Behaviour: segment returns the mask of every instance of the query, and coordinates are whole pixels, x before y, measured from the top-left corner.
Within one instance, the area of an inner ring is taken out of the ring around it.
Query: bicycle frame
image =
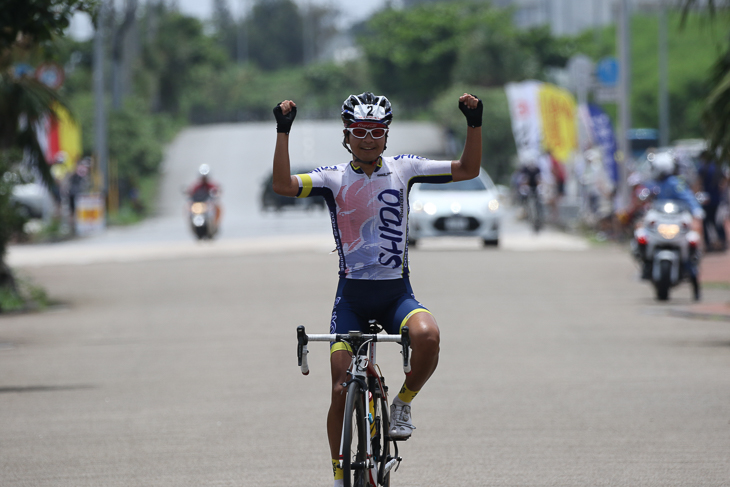
[[[298,342],[297,352],[299,365],[303,374],[308,376],[309,370],[307,359],[307,345],[309,341],[346,342],[353,351],[351,363],[348,369],[350,380],[343,385],[348,387],[355,382],[361,390],[362,410],[366,412],[365,424],[358,425],[370,434],[366,446],[365,464],[356,466],[367,470],[370,484],[374,486],[383,484],[389,472],[402,459],[398,456],[396,442],[385,437],[385,441],[392,441],[395,451],[395,456],[389,459],[374,461],[373,443],[373,433],[368,425],[372,422],[377,432],[376,420],[370,413],[370,401],[374,402],[381,397],[386,410],[388,405],[386,389],[383,384],[384,378],[379,375],[375,368],[376,360],[377,342],[396,342],[402,344],[403,366],[405,373],[411,372],[409,351],[410,341],[408,327],[403,327],[401,335],[392,335],[372,333],[368,334],[352,331],[347,334],[335,334],[307,335],[303,326],[299,326],[297,330]],[[347,417],[343,423],[343,432],[341,436],[340,460],[344,466],[344,456],[349,454],[349,445],[345,445],[345,430],[347,422]],[[371,331],[377,328],[377,323],[370,322]],[[382,412],[387,421],[387,411]],[[380,456],[382,452],[378,451],[375,456]],[[381,441],[377,441],[379,450]],[[379,433],[385,435],[385,430]],[[377,468],[380,462],[381,468]]]

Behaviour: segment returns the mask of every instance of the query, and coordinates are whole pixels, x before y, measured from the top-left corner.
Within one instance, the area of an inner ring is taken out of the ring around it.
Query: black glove
[[[288,114],[284,115],[280,103],[273,110],[277,123],[277,133],[282,133],[289,134],[292,125],[297,113],[297,108],[294,106]]]
[[[466,117],[468,126],[474,128],[482,126],[483,104],[481,100],[477,98],[478,99],[478,103],[476,108],[470,108],[464,103],[460,101],[459,104],[459,108]]]

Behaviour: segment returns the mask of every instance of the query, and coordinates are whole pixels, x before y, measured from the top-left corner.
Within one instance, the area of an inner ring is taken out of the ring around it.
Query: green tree
[[[547,52],[550,44],[547,40],[553,38],[548,35],[539,36],[539,41],[533,41],[529,35],[522,34],[513,26],[511,18],[512,14],[510,9],[479,9],[464,25],[467,32],[459,50],[459,59],[452,77],[460,82],[482,86],[501,86],[508,82],[528,78],[538,78],[543,66],[539,58],[535,54],[539,49]],[[531,30],[527,34],[536,35]]]
[[[232,15],[227,0],[213,0],[213,9],[212,24],[215,31],[215,39],[227,52],[230,59],[238,60],[239,50],[238,30],[240,26],[236,23]]]
[[[371,18],[357,40],[364,50],[376,88],[394,99],[402,100],[409,108],[424,108],[432,98],[450,85],[453,69],[458,59],[459,47],[464,36],[463,25],[472,8],[462,3],[438,3],[417,6],[406,10],[385,9]]]
[[[507,179],[511,171],[511,161],[516,153],[516,149],[511,128],[509,108],[505,92],[502,88],[488,88],[472,85],[454,85],[445,91],[434,100],[432,109],[436,119],[445,126],[458,141],[457,146],[461,146],[465,140],[467,127],[463,116],[458,109],[456,100],[463,93],[471,93],[483,100],[484,107],[482,137],[482,165],[495,182],[501,182]],[[453,154],[452,157],[457,157],[461,154]]]
[[[271,71],[283,68],[302,65],[304,60],[303,26],[302,17],[296,4],[290,0],[258,0],[252,10],[251,15],[246,19],[248,36],[249,56],[262,70]]]
[[[203,25],[199,19],[186,16],[174,10],[169,9],[164,3],[149,5],[142,23],[153,31],[143,44],[143,60],[138,82],[148,90],[148,95],[155,110],[165,112],[175,116],[187,116],[182,110],[181,101],[186,90],[195,89],[193,72],[199,67],[208,65],[215,69],[221,69],[226,65],[227,54],[213,38],[205,35]]]
[[[730,161],[730,45],[717,60],[715,64],[709,81],[713,88],[706,101],[703,116],[703,120],[706,130],[707,137],[713,150],[719,150],[724,161]]]
[[[10,166],[13,156],[25,151],[28,155],[28,159],[39,171],[48,184],[54,184],[37,138],[35,122],[51,112],[53,104],[63,102],[57,93],[27,75],[16,76],[12,66],[16,59],[29,51],[42,48],[64,32],[74,14],[80,11],[95,12],[96,2],[88,0],[5,0],[0,11],[0,162],[0,178],[3,182],[0,188],[0,235],[0,287],[15,287],[12,273],[4,261],[6,249],[10,236],[8,232],[14,225],[13,212],[8,209],[9,201],[8,195],[12,190],[13,179]]]
[[[707,139],[712,150],[719,151],[723,160],[730,161],[730,35],[728,35],[724,47],[717,57],[708,79],[710,86],[710,91],[703,108],[702,117]],[[725,23],[730,17],[730,0],[707,0],[707,6],[711,15],[719,20],[720,16]],[[691,10],[701,5],[697,0],[682,0],[683,24],[688,20]]]

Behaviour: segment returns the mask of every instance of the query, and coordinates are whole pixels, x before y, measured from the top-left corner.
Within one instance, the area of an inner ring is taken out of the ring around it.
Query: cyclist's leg
[[[398,301],[392,323],[396,329],[388,332],[397,334],[403,326],[408,326],[411,339],[411,372],[407,375],[404,383],[398,395],[392,400],[389,436],[396,439],[407,439],[415,428],[411,421],[411,402],[435,370],[438,362],[440,343],[440,334],[435,319],[427,309],[415,299],[407,279],[404,279],[406,290]]]
[[[341,385],[347,381],[347,376],[346,372],[351,360],[351,355],[348,351],[342,350],[331,352],[330,363],[331,361],[332,389],[331,402],[327,418],[327,429],[330,451],[333,459],[338,459],[344,415],[344,410],[346,398],[345,388]]]
[[[332,460],[339,459],[339,454],[346,396],[346,388],[341,385],[348,380],[347,371],[351,360],[352,352],[345,343],[332,343],[330,357],[332,385],[331,402],[327,418],[327,431]],[[342,278],[339,283],[332,314],[330,329],[330,334],[343,334],[353,330],[362,330],[362,321],[356,312],[357,301],[349,299],[347,285],[352,285]]]
[[[419,391],[434,372],[438,363],[440,347],[440,330],[433,315],[415,298],[409,280],[404,278],[405,290],[403,294],[396,304],[392,320],[393,329],[387,331],[391,333],[399,333],[403,326],[408,326],[411,340],[411,372],[406,378],[406,386],[412,391]]]
[[[432,314],[424,310],[411,315],[405,323],[409,328],[412,352],[411,359],[411,373],[406,377],[405,384],[412,391],[420,391],[434,372],[438,364],[440,347],[440,331],[435,319]]]

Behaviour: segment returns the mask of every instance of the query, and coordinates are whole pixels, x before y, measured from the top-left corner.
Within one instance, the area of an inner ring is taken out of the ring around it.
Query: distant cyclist
[[[319,168],[307,174],[291,175],[288,143],[290,130],[296,114],[296,103],[286,99],[273,109],[278,125],[273,167],[273,189],[277,194],[294,197],[323,196],[329,209],[339,258],[339,281],[331,320],[330,333],[346,333],[352,330],[363,330],[369,319],[378,319],[388,333],[397,334],[404,325],[409,326],[412,343],[412,372],[407,376],[399,394],[392,402],[389,435],[396,439],[407,439],[415,428],[411,421],[411,402],[437,368],[440,343],[440,333],[435,318],[415,297],[409,281],[408,248],[408,194],[412,184],[420,182],[442,183],[471,179],[479,174],[482,148],[481,131],[483,105],[477,97],[466,93],[459,98],[459,107],[466,117],[468,126],[465,147],[460,159],[455,161],[435,161],[412,155],[384,156],[392,113],[389,99],[368,92],[350,96],[342,104],[343,145],[351,155],[350,160],[339,165]],[[350,363],[352,350],[345,343],[332,343],[331,348],[332,395],[327,421],[327,429],[336,487],[343,485],[343,474],[339,461],[340,438],[346,397],[342,384],[348,380],[346,372]]]

